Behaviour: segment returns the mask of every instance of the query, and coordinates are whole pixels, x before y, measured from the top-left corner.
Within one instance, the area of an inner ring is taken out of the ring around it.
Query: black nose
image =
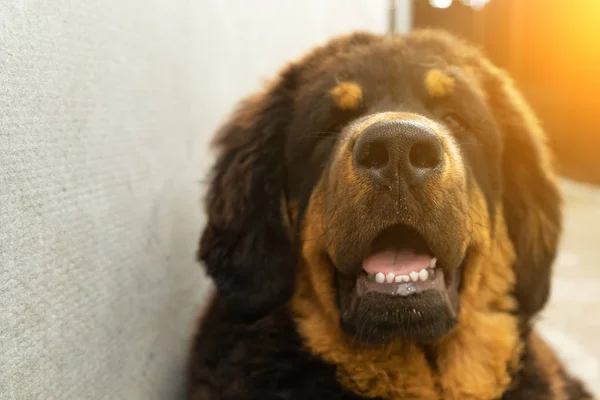
[[[364,172],[378,184],[387,186],[397,184],[400,179],[404,179],[411,186],[422,184],[430,176],[441,171],[443,162],[442,143],[433,130],[423,123],[415,120],[385,120],[371,124],[360,134],[355,143],[353,151],[354,163],[355,168]]]

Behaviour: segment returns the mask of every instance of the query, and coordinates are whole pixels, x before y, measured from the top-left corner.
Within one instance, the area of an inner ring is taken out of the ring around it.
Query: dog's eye
[[[447,125],[450,128],[455,132],[460,132],[464,131],[468,129],[468,124],[464,120],[464,119],[459,116],[455,113],[450,112],[443,115],[442,119]]]

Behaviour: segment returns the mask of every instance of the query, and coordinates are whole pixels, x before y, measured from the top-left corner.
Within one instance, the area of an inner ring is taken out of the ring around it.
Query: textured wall
[[[335,34],[356,29],[385,31],[387,1],[263,1],[115,0],[93,1],[69,0],[3,0],[0,4],[0,398],[5,399],[172,399],[180,390],[188,338],[208,284],[193,257],[203,218],[199,202],[205,170],[211,159],[206,148],[210,135],[240,97],[254,90],[284,62]],[[400,25],[407,22],[406,0],[401,7]]]

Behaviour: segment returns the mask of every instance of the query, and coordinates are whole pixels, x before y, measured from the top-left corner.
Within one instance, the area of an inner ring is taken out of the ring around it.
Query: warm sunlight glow
[[[451,5],[453,0],[429,0],[429,1],[431,5],[432,6],[436,8],[447,8]]]
[[[461,0],[463,4],[464,4],[471,7],[475,10],[479,10],[483,8],[490,0]]]

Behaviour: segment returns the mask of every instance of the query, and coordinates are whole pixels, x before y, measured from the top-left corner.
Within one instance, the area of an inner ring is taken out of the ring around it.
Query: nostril
[[[347,149],[351,151],[353,167],[362,172],[364,177],[371,180],[374,185],[390,187],[402,180],[413,189],[424,183],[431,174],[440,172],[443,164],[443,145],[440,137],[431,129],[418,121],[394,120],[382,120],[367,126],[354,140]]]
[[[360,165],[370,168],[378,168],[387,165],[389,158],[389,154],[387,149],[384,143],[380,142],[373,142],[371,143],[367,143],[362,146],[361,150],[358,155],[357,160]]]
[[[409,158],[411,165],[418,168],[427,169],[431,169],[436,167],[440,163],[441,159],[441,152],[439,146],[435,143],[427,141],[422,141],[424,142],[419,142],[413,145],[410,151]]]

